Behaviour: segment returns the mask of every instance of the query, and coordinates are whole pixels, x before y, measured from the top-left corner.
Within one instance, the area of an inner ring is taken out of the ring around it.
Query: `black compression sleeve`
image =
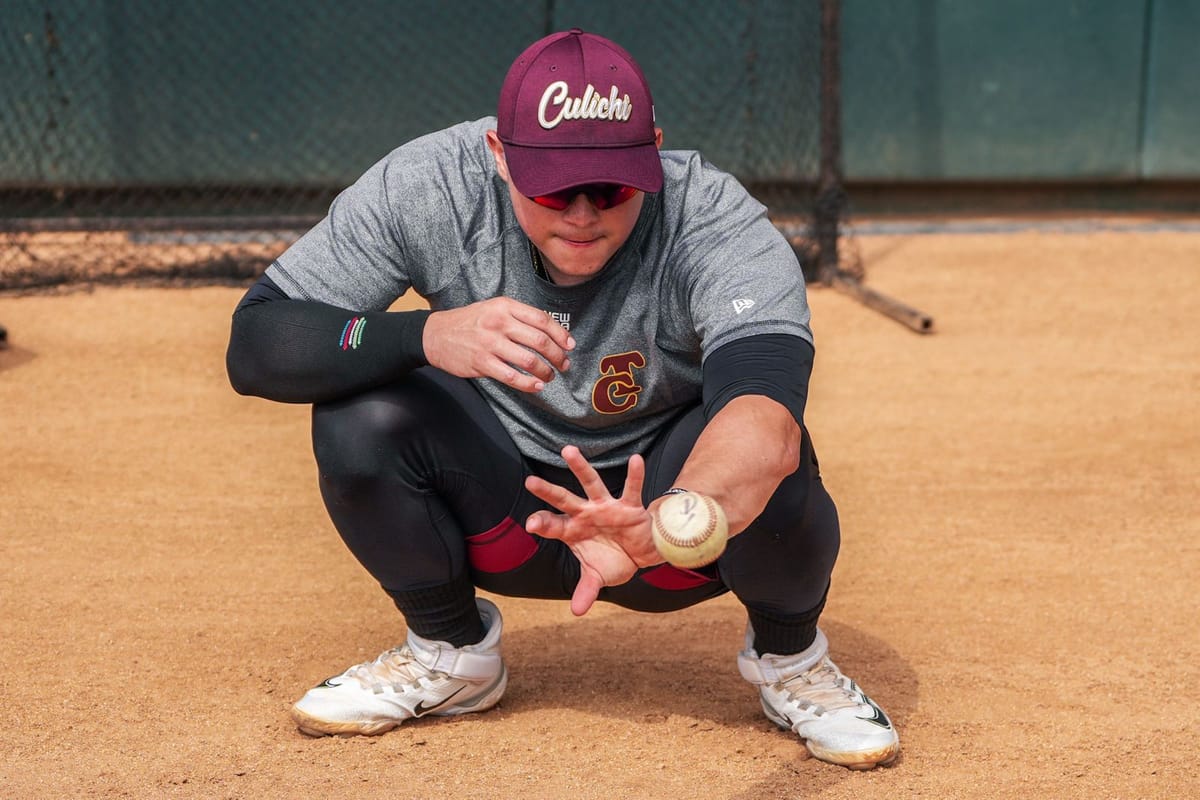
[[[426,362],[421,339],[428,311],[382,312],[357,313],[314,301],[290,299],[265,275],[246,293],[233,316],[226,362],[229,379],[236,392],[284,402],[307,403],[323,402],[354,394],[392,381]]]
[[[814,355],[814,347],[801,337],[784,334],[761,334],[736,340],[720,347],[705,360],[703,367],[703,400],[706,419],[711,420],[730,400],[743,395],[764,395],[780,403],[790,411],[798,424],[802,425]]]

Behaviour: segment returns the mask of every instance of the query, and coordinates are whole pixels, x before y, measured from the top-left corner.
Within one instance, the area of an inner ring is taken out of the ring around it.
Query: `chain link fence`
[[[700,149],[711,161],[741,177],[799,242],[808,235],[819,163],[820,33],[819,1],[661,2],[614,6],[567,0],[528,2],[362,0],[345,6],[314,0],[231,2],[227,0],[6,0],[0,11],[0,213],[0,292],[40,291],[63,286],[125,282],[248,282],[323,214],[334,196],[379,158],[404,141],[452,123],[492,114],[507,65],[528,43],[551,31],[578,26],[618,40],[638,58],[651,84],[667,148]]]

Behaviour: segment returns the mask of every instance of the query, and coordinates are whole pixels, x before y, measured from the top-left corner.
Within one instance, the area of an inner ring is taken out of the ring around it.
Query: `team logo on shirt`
[[[601,359],[599,369],[601,376],[593,386],[592,397],[593,408],[603,414],[620,414],[632,409],[637,405],[639,393],[644,389],[637,381],[633,369],[643,369],[646,365],[646,358],[639,352],[633,351],[607,356]]]

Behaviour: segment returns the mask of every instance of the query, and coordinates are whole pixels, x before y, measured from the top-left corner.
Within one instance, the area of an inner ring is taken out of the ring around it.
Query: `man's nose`
[[[585,193],[579,192],[572,199],[567,208],[563,211],[565,220],[578,225],[590,223],[598,217],[599,211]]]

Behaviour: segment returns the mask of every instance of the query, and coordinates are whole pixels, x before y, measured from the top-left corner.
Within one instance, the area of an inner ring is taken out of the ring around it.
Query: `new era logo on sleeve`
[[[747,298],[740,298],[732,301],[732,304],[736,314],[740,315],[742,312],[747,310],[755,305],[755,301]]]

